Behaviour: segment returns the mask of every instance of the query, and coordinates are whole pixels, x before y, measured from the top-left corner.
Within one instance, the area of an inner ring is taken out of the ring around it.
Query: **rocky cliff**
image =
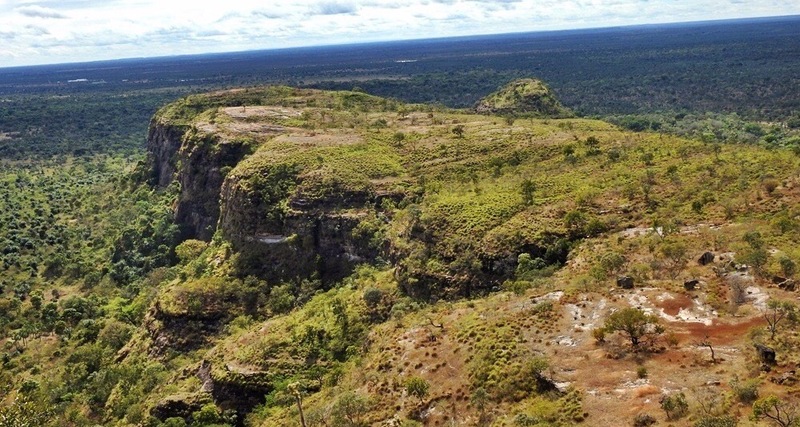
[[[153,183],[162,189],[176,182],[180,188],[175,208],[175,218],[185,237],[209,240],[218,230],[238,254],[233,264],[239,275],[254,275],[274,281],[317,277],[324,282],[345,276],[354,264],[376,258],[378,247],[362,240],[371,238],[356,232],[362,221],[375,218],[377,201],[388,196],[398,200],[404,197],[402,191],[390,188],[400,172],[399,166],[390,165],[383,171],[384,162],[365,164],[362,153],[370,153],[369,142],[355,132],[331,129],[324,132],[311,130],[309,116],[325,122],[330,107],[355,106],[381,108],[387,101],[357,93],[339,94],[284,88],[253,89],[246,102],[241,99],[241,91],[190,98],[165,107],[154,119],[149,132],[148,147],[151,154]]]
[[[449,297],[486,292],[513,274],[521,251],[546,264],[562,263],[566,257],[561,220],[531,228],[530,223],[541,224],[521,199],[516,177],[489,193],[481,191],[482,165],[491,163],[495,180],[505,164],[511,167],[537,154],[519,147],[517,138],[508,138],[490,117],[471,116],[420,106],[410,106],[356,92],[331,92],[283,88],[223,92],[189,98],[166,107],[154,118],[149,145],[153,163],[153,182],[162,187],[177,181],[180,188],[174,215],[188,237],[210,240],[215,233],[234,250],[226,262],[235,277],[255,276],[270,282],[320,280],[323,286],[349,274],[355,265],[380,259],[394,263],[403,288],[411,296],[426,298]],[[538,80],[512,83],[526,105],[531,104],[531,89]],[[501,109],[507,105],[499,101],[493,103]],[[530,133],[527,143],[535,143]]]

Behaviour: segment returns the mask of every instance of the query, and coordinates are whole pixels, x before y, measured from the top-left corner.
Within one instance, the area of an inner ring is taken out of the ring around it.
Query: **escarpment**
[[[182,229],[183,238],[197,238],[203,240],[209,240],[213,234],[219,217],[219,196],[225,172],[237,164],[251,150],[246,141],[225,139],[212,133],[208,133],[193,126],[175,126],[169,123],[161,123],[154,121],[149,132],[148,145],[153,158],[153,182],[160,187],[166,187],[174,182],[178,183],[180,190],[179,197],[176,204],[175,219]]]
[[[218,267],[224,263],[226,274],[241,277],[254,276],[272,283],[320,280],[322,287],[348,275],[358,263],[392,262],[404,291],[409,295],[425,298],[467,296],[495,289],[516,271],[518,255],[527,254],[539,267],[564,263],[568,249],[566,239],[572,236],[551,210],[543,213],[532,209],[532,195],[520,193],[524,178],[515,169],[561,155],[551,147],[575,139],[555,123],[512,132],[497,124],[496,117],[472,115],[425,106],[407,105],[357,92],[338,92],[272,87],[191,96],[163,108],[152,122],[148,145],[153,163],[152,183],[163,188],[177,182],[179,191],[175,205],[175,219],[184,232],[184,238],[212,239],[231,248],[213,262]]]
[[[236,267],[240,274],[252,274],[271,280],[301,279],[313,275],[325,282],[345,277],[355,264],[374,260],[378,254],[378,248],[366,241],[357,231],[363,222],[375,217],[379,180],[393,182],[396,177],[391,174],[371,176],[369,171],[359,170],[335,157],[342,155],[348,158],[351,154],[347,145],[364,143],[358,138],[341,135],[318,135],[312,136],[286,134],[276,138],[267,145],[274,147],[287,143],[296,145],[300,139],[314,149],[299,147],[288,157],[283,157],[268,147],[243,161],[229,173],[222,187],[219,229],[226,240],[230,241],[239,254]],[[401,189],[393,193],[401,200],[404,196]],[[323,144],[331,144],[326,148],[321,148]]]

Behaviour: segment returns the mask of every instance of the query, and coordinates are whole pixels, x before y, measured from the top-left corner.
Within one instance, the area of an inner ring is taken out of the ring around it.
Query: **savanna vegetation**
[[[751,22],[542,36],[518,35],[472,40],[388,45],[397,58],[417,61],[387,64],[377,49],[357,56],[332,47],[330,64],[307,63],[306,51],[212,56],[204,64],[182,67],[180,58],[130,62],[112,72],[105,66],[2,70],[0,113],[0,426],[46,425],[253,426],[477,425],[481,426],[650,425],[657,422],[697,426],[796,425],[797,301],[799,158],[795,18]],[[169,125],[184,132],[178,142],[192,148],[165,160],[194,180],[218,174],[219,219],[207,239],[175,219],[175,211],[192,204],[190,181],[168,178],[162,187],[152,180],[157,160],[142,149],[151,115],[154,126]],[[512,78],[541,76],[566,108],[551,112],[520,111],[526,91],[501,91],[486,99],[501,108],[486,116],[449,107],[468,107]],[[274,87],[196,94],[156,109],[186,93],[265,82],[340,89],[337,93]],[[233,58],[252,65],[222,75]],[[242,148],[235,160],[224,151],[232,144]]]

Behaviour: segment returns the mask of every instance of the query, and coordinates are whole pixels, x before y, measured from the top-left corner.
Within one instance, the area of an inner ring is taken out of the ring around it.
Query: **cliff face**
[[[359,136],[349,132],[334,131],[319,133],[303,129],[302,110],[292,106],[226,106],[222,103],[189,118],[169,119],[163,111],[151,124],[148,144],[153,164],[153,183],[162,188],[176,182],[181,186],[175,209],[175,220],[182,228],[184,237],[209,240],[218,229],[237,254],[234,265],[237,275],[254,275],[272,281],[318,278],[324,283],[347,275],[355,264],[374,259],[378,253],[376,245],[365,242],[372,236],[363,236],[356,231],[363,221],[375,217],[377,200],[375,181],[397,173],[397,168],[387,171],[374,171],[349,162],[348,156],[359,157],[360,149],[349,154],[350,146],[365,143]],[[317,103],[322,93],[296,90],[292,103]],[[343,99],[350,104],[378,99],[359,94]],[[402,193],[381,191],[381,197],[403,198]],[[284,97],[280,104],[290,103]]]
[[[162,189],[175,182],[179,183],[180,191],[176,206],[175,215],[176,222],[181,226],[183,237],[210,240],[215,231],[219,216],[219,197],[224,177],[224,172],[235,166],[249,151],[249,146],[245,142],[223,140],[217,135],[205,133],[194,127],[178,126],[153,120],[149,131],[148,146],[153,162],[153,182]]]
[[[377,198],[373,183],[364,176],[353,178],[339,176],[340,170],[320,165],[305,164],[302,149],[297,157],[281,158],[268,148],[242,162],[225,178],[220,198],[221,213],[219,228],[224,239],[230,242],[239,255],[236,268],[243,275],[252,274],[271,280],[300,279],[314,275],[325,283],[346,276],[356,263],[370,261],[377,256],[377,249],[364,240],[356,231],[367,218],[375,217]]]
[[[150,154],[152,163],[152,179],[154,184],[160,188],[164,188],[174,181],[176,169],[177,155],[181,147],[184,133],[186,129],[182,126],[175,126],[165,123],[160,123],[154,119],[150,125],[147,141],[147,149]]]

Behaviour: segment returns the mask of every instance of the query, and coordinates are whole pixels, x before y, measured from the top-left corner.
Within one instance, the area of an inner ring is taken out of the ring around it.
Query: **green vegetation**
[[[645,314],[642,310],[630,307],[620,310],[609,315],[605,323],[604,328],[607,333],[621,332],[629,341],[634,348],[638,348],[640,344],[652,345],[652,341],[664,332],[664,327],[660,325],[657,316]]]
[[[608,422],[597,409],[608,390],[622,390],[653,414],[703,425],[728,425],[733,418],[731,407],[700,414],[693,394],[675,390],[658,404],[647,385],[664,381],[666,364],[678,359],[676,372],[695,375],[708,358],[689,356],[697,331],[686,328],[681,316],[697,307],[725,320],[738,335],[717,347],[714,369],[748,378],[719,386],[722,394],[763,418],[776,411],[776,402],[758,403],[759,390],[787,395],[776,382],[795,357],[794,305],[778,298],[753,302],[750,286],[776,294],[787,292],[797,264],[797,154],[776,144],[677,136],[645,130],[636,134],[595,119],[546,117],[525,110],[540,84],[529,80],[488,100],[505,116],[480,115],[428,105],[408,105],[355,91],[333,92],[277,87],[230,90],[186,97],[158,110],[152,131],[175,131],[176,148],[158,160],[119,154],[4,162],[0,180],[0,285],[1,416],[19,425],[336,425],[567,425]],[[191,213],[174,224],[175,213],[197,201],[197,186],[220,199],[202,200],[220,212],[205,240],[181,237]],[[771,384],[752,372],[753,354],[728,350],[743,339],[769,343],[780,355]],[[147,181],[158,166],[178,172],[154,189]],[[664,318],[681,330],[667,339],[670,349],[654,345],[664,330]],[[693,261],[710,249],[719,256],[710,267]],[[749,336],[739,329],[734,313],[752,322]],[[623,275],[636,283],[633,291],[613,286]],[[619,351],[616,334],[633,348],[658,351]],[[696,290],[680,285],[696,277],[704,280]],[[648,426],[655,417],[644,414],[638,421]],[[600,367],[587,380],[587,365]],[[240,146],[242,161],[228,150]]]
[[[482,99],[475,107],[479,113],[488,113],[496,115],[507,115],[541,117],[567,117],[572,114],[562,106],[543,82],[535,79],[519,79]],[[508,119],[507,123],[513,126],[514,120]]]

